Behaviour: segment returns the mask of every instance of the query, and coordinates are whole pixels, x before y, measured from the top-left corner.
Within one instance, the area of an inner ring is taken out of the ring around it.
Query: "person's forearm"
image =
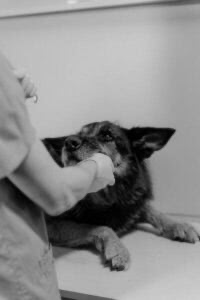
[[[92,183],[96,173],[97,167],[95,161],[88,161],[83,164],[74,167],[60,168],[53,160],[40,140],[37,140],[33,146],[27,157],[17,170],[10,175],[9,178],[21,191],[33,201],[43,208],[45,212],[51,215],[58,215],[74,206],[76,203],[86,195]]]

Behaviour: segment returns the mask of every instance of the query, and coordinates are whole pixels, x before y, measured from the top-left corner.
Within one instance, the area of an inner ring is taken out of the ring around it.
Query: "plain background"
[[[23,66],[28,70],[37,86],[40,102],[36,105],[29,102],[28,106],[33,123],[41,137],[65,135],[76,132],[84,123],[103,120],[117,121],[123,126],[156,126],[177,128],[177,132],[168,145],[161,151],[153,156],[150,161],[150,167],[152,171],[155,190],[155,205],[166,212],[200,215],[200,140],[199,136],[200,120],[200,4],[194,5],[173,5],[130,7],[48,15],[5,19],[0,19],[0,47],[16,67]]]

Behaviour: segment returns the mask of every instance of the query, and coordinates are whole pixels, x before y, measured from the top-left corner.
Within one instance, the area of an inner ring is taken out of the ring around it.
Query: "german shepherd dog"
[[[89,194],[73,208],[59,216],[46,218],[49,237],[53,245],[76,247],[88,245],[93,246],[101,253],[103,259],[112,270],[123,270],[128,268],[130,261],[130,256],[128,251],[122,243],[119,238],[123,235],[135,229],[138,223],[149,223],[163,236],[173,240],[178,240],[186,242],[193,243],[199,240],[199,235],[193,227],[188,224],[182,223],[172,220],[167,216],[153,208],[151,202],[153,196],[151,180],[149,172],[145,162],[154,152],[159,150],[165,146],[176,130],[169,128],[135,127],[127,129],[108,121],[90,123],[83,127],[78,134],[66,137],[52,138],[47,138],[42,140],[56,162],[62,167],[74,165],[96,153],[102,153],[107,155],[112,159],[114,166],[115,185],[107,187],[97,193]]]

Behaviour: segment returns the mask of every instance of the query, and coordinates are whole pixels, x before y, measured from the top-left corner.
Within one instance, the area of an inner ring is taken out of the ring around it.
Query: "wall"
[[[84,124],[89,122],[108,119],[114,121],[118,121],[124,126],[140,125],[163,126],[170,126],[176,128],[177,132],[167,147],[152,157],[150,164],[154,180],[156,205],[164,211],[191,214],[200,214],[200,142],[199,138],[200,84],[200,5],[169,6],[165,5],[161,6],[134,7],[39,16],[25,18],[1,19],[0,24],[0,46],[15,66],[25,66],[32,76],[37,85],[40,102],[36,105],[32,104],[28,105],[32,120],[41,137],[63,135],[76,131]]]

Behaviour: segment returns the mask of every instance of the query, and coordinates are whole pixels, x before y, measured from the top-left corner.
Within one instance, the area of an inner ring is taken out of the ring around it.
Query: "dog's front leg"
[[[198,241],[200,237],[198,232],[196,231],[194,227],[186,223],[182,223],[174,220],[162,213],[153,208],[151,205],[146,205],[142,215],[142,217],[141,221],[144,222],[148,223],[152,225],[159,231],[160,235],[161,235],[170,239],[174,240],[178,240],[191,243],[194,243]]]
[[[64,245],[70,247],[75,247],[87,245],[92,245],[101,253],[106,264],[108,264],[112,270],[123,270],[128,268],[130,260],[130,257],[128,251],[111,228],[104,226],[96,226],[85,224],[80,224],[73,222],[62,220],[50,222],[47,223],[49,238],[53,245]]]
[[[122,243],[116,234],[111,228],[105,226],[101,226],[99,227],[93,228],[90,234],[91,234],[93,242],[97,250],[104,254],[103,255],[105,262],[111,266],[109,267],[113,270],[121,271],[122,270],[128,269],[130,262],[130,256],[128,251]]]

